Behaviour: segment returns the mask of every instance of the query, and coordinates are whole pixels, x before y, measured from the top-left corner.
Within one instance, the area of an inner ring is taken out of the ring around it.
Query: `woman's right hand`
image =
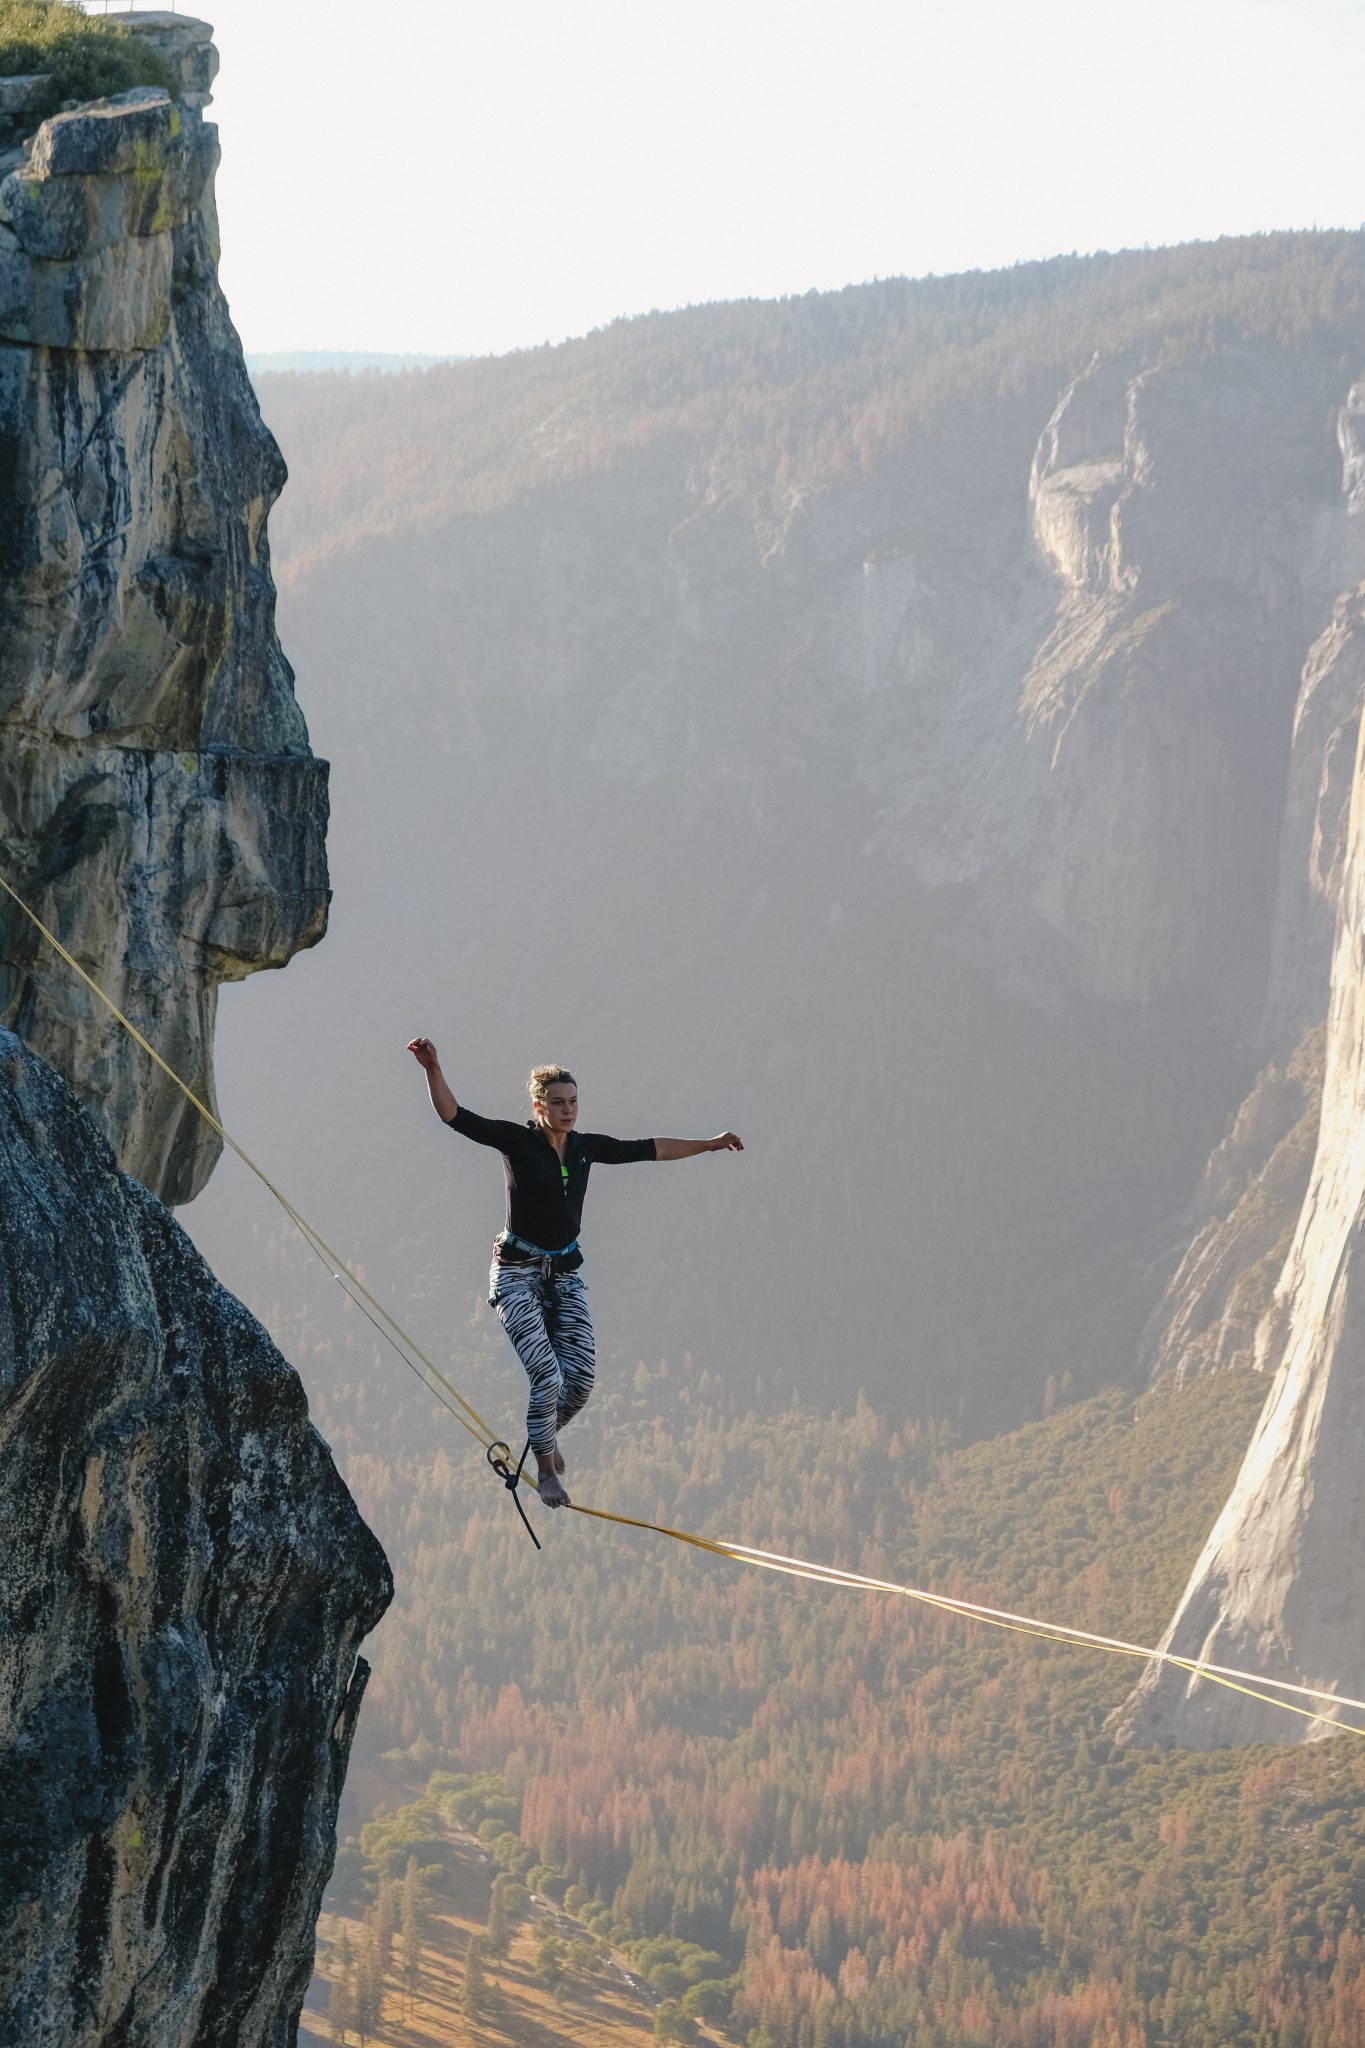
[[[427,1037],[417,1037],[408,1043],[407,1049],[411,1052],[423,1069],[429,1073],[439,1069],[439,1061],[435,1044]]]

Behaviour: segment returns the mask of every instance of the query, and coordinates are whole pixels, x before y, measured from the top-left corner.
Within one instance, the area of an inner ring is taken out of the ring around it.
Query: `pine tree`
[[[510,1937],[511,1927],[503,1896],[496,1882],[491,1891],[485,1938],[490,1955],[499,1956],[505,1952]]]
[[[464,1982],[460,2000],[460,2011],[465,2018],[477,2022],[487,2017],[491,2004],[490,1991],[485,1970],[485,1950],[482,1936],[472,1935],[469,1941],[466,1953]]]
[[[409,1857],[404,1877],[401,1898],[401,1930],[403,1983],[405,1995],[410,2005],[416,1994],[420,1980],[423,1945],[427,1935],[429,1918],[425,1893],[415,1857]]]
[[[550,1923],[545,1921],[537,1933],[537,1944],[534,1972],[536,1982],[549,1991],[555,1991],[564,1979],[564,1944],[555,1934]]]
[[[398,1889],[393,1879],[386,1876],[380,1879],[375,1910],[374,1933],[376,1952],[381,1979],[387,1975],[391,1966],[393,1942],[398,1918]]]
[[[355,2025],[355,1995],[349,1964],[344,1972],[332,1980],[329,1987],[327,2014],[330,2031],[336,2041],[344,2044]]]
[[[383,1981],[374,1929],[372,1925],[356,1966],[354,2018],[353,2024],[360,2038],[361,2048],[381,2024],[383,2016]]]

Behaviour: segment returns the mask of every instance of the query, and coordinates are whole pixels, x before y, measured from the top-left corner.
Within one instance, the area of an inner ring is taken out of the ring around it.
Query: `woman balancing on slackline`
[[[426,1072],[431,1101],[439,1117],[457,1133],[502,1152],[507,1192],[506,1226],[495,1239],[489,1298],[530,1377],[527,1434],[538,1463],[538,1494],[552,1508],[571,1504],[562,1481],[564,1462],[557,1445],[558,1432],[587,1403],[594,1381],[595,1347],[577,1240],[583,1201],[591,1165],[688,1158],[702,1153],[743,1149],[740,1139],[730,1130],[706,1140],[663,1138],[624,1140],[576,1130],[578,1101],[575,1078],[561,1066],[535,1067],[528,1083],[533,1117],[525,1124],[486,1118],[459,1104],[444,1077],[433,1042],[420,1036],[407,1046]]]

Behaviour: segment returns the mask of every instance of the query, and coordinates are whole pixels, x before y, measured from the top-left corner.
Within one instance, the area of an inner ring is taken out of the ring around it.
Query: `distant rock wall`
[[[1274,1376],[1265,1411],[1227,1503],[1195,1567],[1161,1647],[1188,1658],[1244,1668],[1365,1698],[1365,1596],[1358,1564],[1365,1551],[1365,1494],[1359,1480],[1365,1445],[1365,959],[1365,766],[1357,755],[1348,837],[1320,855],[1319,873],[1335,867],[1340,875],[1320,1117],[1311,1171],[1277,1287],[1255,1331],[1256,1363]],[[1292,1739],[1283,1713],[1205,1680],[1153,1663],[1114,1723],[1120,1739],[1210,1747],[1232,1742]],[[1356,632],[1338,619],[1355,674],[1365,653]],[[1299,1735],[1329,1733],[1330,1723],[1299,1723]]]
[[[1092,749],[1068,812],[1118,797],[1108,859],[1078,859],[1068,895],[1102,937],[1105,959],[1219,964],[1218,996],[1244,1045],[1269,1060],[1211,1160],[1186,1218],[1193,1237],[1142,1338],[1141,1361],[1152,1377],[1252,1364],[1277,1375],[1255,1441],[1161,1647],[1180,1655],[1365,1694],[1365,1605],[1351,1592],[1365,1535],[1358,1467],[1365,1450],[1365,1377],[1359,1372],[1361,1291],[1352,1269],[1365,1202],[1362,876],[1365,872],[1365,805],[1357,762],[1365,677],[1358,385],[1337,401],[1340,489],[1333,507],[1321,487],[1322,442],[1311,431],[1312,383],[1289,390],[1272,358],[1243,366],[1120,378],[1112,364],[1097,368],[1074,427],[1075,392],[1062,401],[1034,469],[1038,545],[1076,595],[1064,603],[1059,656],[1034,666],[1035,716],[1057,735],[1058,762],[1097,688],[1115,696],[1123,786],[1099,774]],[[1217,1684],[1154,1662],[1113,1726],[1120,1740],[1206,1746],[1324,1732]],[[1185,643],[1163,671],[1161,644],[1185,620]],[[1179,827],[1198,816],[1197,841]]]
[[[79,959],[200,1094],[212,1099],[211,1049],[218,984],[287,960],[326,928],[326,765],[313,758],[275,626],[265,517],[284,480],[283,462],[259,415],[216,273],[216,129],[202,117],[217,60],[206,24],[171,14],[127,17],[172,60],[183,82],[179,98],[148,88],[59,114],[0,157],[0,856],[7,874]],[[214,1135],[7,905],[0,913],[0,1017],[55,1063],[99,1120],[124,1166],[169,1202],[191,1199],[218,1156]]]
[[[1033,736],[1051,755],[1033,895],[1045,919],[1081,943],[1093,983],[1111,1000],[1203,987],[1246,1047],[1261,1049],[1276,889],[1298,886],[1305,791],[1276,844],[1303,657],[1361,560],[1361,535],[1348,516],[1339,462],[1321,423],[1329,397],[1319,380],[1271,351],[1244,351],[1192,366],[1100,363],[1064,395],[1037,451],[1031,487],[1036,545],[1061,586],[1055,623],[1031,663],[1022,698]],[[1302,757],[1321,755],[1320,719],[1308,718]],[[1280,1049],[1282,1058],[1323,1011],[1320,1004]]]
[[[161,1205],[118,1168],[64,1083],[10,1034],[0,1035],[0,1687],[0,2042],[26,2048],[143,2042],[214,2048],[286,2048],[309,1980],[316,1914],[333,1855],[336,1806],[366,1671],[356,1649],[391,1597],[389,1570],[311,1425],[300,1382],[252,1318],[224,1292]]]
[[[1248,1363],[1308,1185],[1321,1101],[1322,1037],[1365,675],[1360,624],[1365,543],[1355,472],[1359,387],[1337,393],[1337,450],[1320,430],[1323,390],[1270,353],[1183,370],[1100,363],[1064,396],[1040,445],[1031,485],[1037,545],[1064,588],[1055,629],[1033,662],[1023,698],[1036,732],[1052,746],[1054,780],[1042,809],[1050,846],[1039,897],[1051,919],[1090,934],[1096,970],[1112,992],[1198,987],[1260,1073],[1194,1194],[1183,1224],[1188,1238],[1178,1269],[1143,1332],[1139,1360],[1152,1377]]]

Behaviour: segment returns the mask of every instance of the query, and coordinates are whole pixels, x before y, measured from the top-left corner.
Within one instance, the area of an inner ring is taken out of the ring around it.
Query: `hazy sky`
[[[1153,244],[1282,226],[1357,225],[1365,214],[1360,124],[1365,8],[1354,0],[1035,0],[669,0],[405,0],[401,6],[306,5],[303,0],[216,0],[224,280],[246,347],[483,353],[565,337],[624,313],[730,296],[784,294],[893,274],[989,267],[1066,250]]]

